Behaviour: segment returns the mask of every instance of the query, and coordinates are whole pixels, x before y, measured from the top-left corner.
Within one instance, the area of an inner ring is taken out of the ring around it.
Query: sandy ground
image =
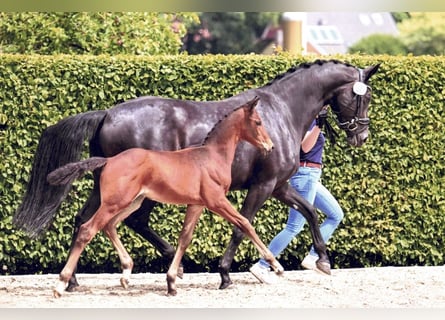
[[[392,267],[349,269],[334,269],[331,276],[322,275],[312,271],[286,271],[277,284],[273,285],[261,284],[248,272],[230,274],[234,284],[226,290],[219,290],[220,278],[218,273],[199,273],[185,274],[183,279],[177,279],[178,291],[177,297],[167,296],[166,275],[149,273],[132,275],[129,289],[124,289],[119,285],[120,274],[79,274],[78,279],[81,285],[76,292],[66,293],[60,298],[53,298],[52,291],[57,282],[58,275],[54,274],[42,275],[0,276],[0,308],[63,308],[67,307],[82,308],[264,308],[445,308],[445,265],[437,267]]]

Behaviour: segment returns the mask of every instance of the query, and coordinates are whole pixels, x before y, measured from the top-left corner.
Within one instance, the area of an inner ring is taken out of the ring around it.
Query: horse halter
[[[358,68],[359,76],[359,81],[354,83],[353,88],[353,92],[355,95],[357,103],[356,104],[356,110],[354,118],[348,121],[344,122],[338,122],[338,126],[342,129],[351,133],[355,133],[359,126],[368,126],[371,120],[367,117],[360,118],[359,115],[361,110],[362,104],[362,96],[365,95],[368,89],[371,90],[371,87],[367,85],[363,82],[363,70]]]

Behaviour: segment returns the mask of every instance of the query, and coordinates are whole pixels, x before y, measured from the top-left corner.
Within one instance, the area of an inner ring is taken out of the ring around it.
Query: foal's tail
[[[77,179],[82,176],[85,172],[94,170],[98,168],[102,167],[107,163],[107,158],[99,157],[93,157],[77,162],[73,162],[60,167],[48,174],[47,179],[48,183],[52,185],[71,185],[73,181]]]
[[[21,203],[14,215],[13,220],[14,225],[26,232],[32,238],[36,237],[49,227],[53,220],[57,211],[70,189],[71,185],[57,186],[53,186],[47,183],[47,177],[48,173],[59,167],[71,162],[79,161],[85,140],[90,140],[90,145],[94,145],[95,137],[106,115],[106,110],[100,110],[98,111],[91,111],[68,117],[45,129],[42,134],[35,154],[29,181]]]

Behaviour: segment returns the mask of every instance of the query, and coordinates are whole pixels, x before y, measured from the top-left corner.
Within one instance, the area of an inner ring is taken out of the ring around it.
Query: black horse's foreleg
[[[287,183],[285,183],[273,192],[274,197],[290,207],[292,207],[300,212],[304,216],[308,223],[312,237],[314,248],[319,257],[316,263],[318,270],[326,274],[330,274],[330,264],[326,249],[326,245],[323,240],[320,230],[319,225],[318,215],[315,208],[302,196]]]
[[[251,224],[255,216],[255,215],[271,194],[273,189],[272,183],[268,184],[252,185],[248,192],[240,212],[243,216],[247,218]],[[227,248],[224,254],[219,261],[219,271],[221,278],[221,283],[219,289],[224,289],[232,284],[229,274],[229,271],[235,255],[236,251],[244,237],[244,233],[238,228],[234,227],[231,239]]]

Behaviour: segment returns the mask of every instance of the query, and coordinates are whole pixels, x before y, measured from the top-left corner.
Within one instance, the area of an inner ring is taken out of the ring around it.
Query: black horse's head
[[[379,64],[368,67],[364,69],[356,69],[357,79],[338,88],[333,96],[328,103],[337,116],[338,124],[340,128],[346,131],[348,143],[353,146],[360,147],[365,143],[368,137],[368,129],[370,121],[368,115],[368,109],[371,98],[371,88],[368,84],[369,78],[379,69]]]

